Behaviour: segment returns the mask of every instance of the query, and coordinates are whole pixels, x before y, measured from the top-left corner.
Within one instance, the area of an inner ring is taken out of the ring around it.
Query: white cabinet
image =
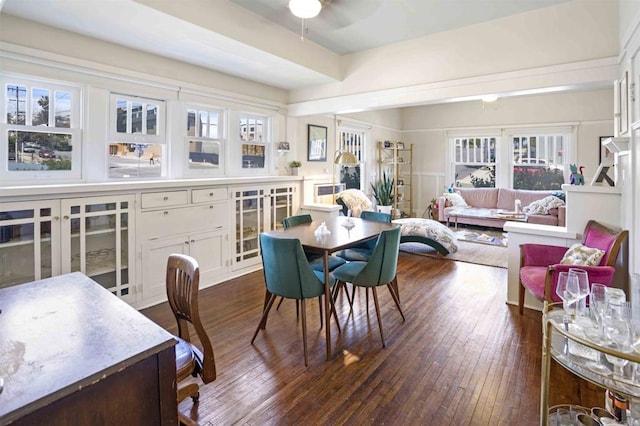
[[[60,204],[58,200],[3,203],[0,209],[0,288],[50,277],[60,274]]]
[[[266,231],[282,227],[282,219],[293,214],[297,205],[297,184],[283,184],[266,186],[260,188],[252,187],[238,187],[232,189],[235,212],[234,218],[235,238],[235,253],[233,257],[232,269],[236,270],[261,264],[259,245],[259,234]]]
[[[96,197],[61,200],[61,235],[62,273],[82,272],[114,294],[129,303],[136,302],[136,295],[133,287],[135,274],[134,242],[135,216],[134,211],[135,195],[118,196]]]
[[[198,261],[200,272],[200,281],[202,285],[218,281],[220,276],[224,276],[225,270],[228,263],[228,243],[226,227],[219,230],[165,238],[152,239],[142,244],[142,275],[144,304],[158,303],[166,298],[166,263],[170,254],[177,253],[190,255]]]
[[[200,288],[225,280],[229,264],[229,234],[230,211],[227,186],[203,189],[194,189],[182,196],[181,191],[141,194],[142,199],[147,198],[154,201],[145,205],[154,207],[147,209],[142,209],[139,216],[138,234],[140,239],[142,293],[139,306],[148,306],[166,300],[166,263],[170,254],[177,253],[190,255],[198,262],[200,270]],[[163,201],[177,204],[170,206],[162,204]]]
[[[135,267],[134,251],[129,249],[134,246],[134,235],[129,230],[133,228],[135,195],[95,197],[27,202],[5,203],[0,211],[0,287],[28,282],[65,273],[80,271],[92,278],[114,294],[130,303],[135,302],[135,291],[131,288]]]

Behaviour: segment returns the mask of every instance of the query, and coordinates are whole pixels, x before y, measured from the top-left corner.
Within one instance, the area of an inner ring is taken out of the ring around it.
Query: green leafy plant
[[[302,163],[300,161],[294,160],[289,163],[289,167],[294,168],[298,168],[302,166]]]
[[[373,194],[379,206],[389,206],[393,204],[393,188],[394,182],[392,177],[383,172],[382,178],[371,184],[371,187],[373,191]]]

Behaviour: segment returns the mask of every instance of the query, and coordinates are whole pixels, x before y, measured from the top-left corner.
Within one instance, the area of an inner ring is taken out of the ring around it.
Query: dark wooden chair
[[[175,348],[176,356],[177,381],[178,385],[190,376],[196,377],[200,376],[204,384],[210,383],[216,379],[216,370],[213,349],[209,338],[200,320],[198,304],[199,280],[199,267],[197,261],[191,257],[180,254],[171,254],[168,259],[166,277],[166,286],[168,301],[177,322],[178,327],[177,344]],[[197,383],[190,383],[182,387],[178,387],[177,396],[178,403],[190,396],[195,404],[199,401],[199,387]],[[192,343],[189,330],[189,322],[193,327],[203,348],[202,351]]]

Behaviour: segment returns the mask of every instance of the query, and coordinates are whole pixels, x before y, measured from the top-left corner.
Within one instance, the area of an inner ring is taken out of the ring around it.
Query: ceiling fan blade
[[[320,20],[325,24],[334,28],[342,28],[347,27],[367,17],[375,12],[381,4],[383,0],[364,0],[360,1],[348,0],[321,0],[322,8],[319,16],[315,19]]]

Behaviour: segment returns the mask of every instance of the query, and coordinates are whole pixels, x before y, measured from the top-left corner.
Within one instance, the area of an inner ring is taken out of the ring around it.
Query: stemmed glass
[[[592,283],[589,304],[590,313],[595,325],[595,330],[591,329],[587,329],[587,337],[599,344],[605,343],[604,342],[605,337],[603,327],[603,323],[606,307],[606,296],[605,285],[598,283]],[[600,374],[607,375],[612,372],[607,366],[602,363],[602,353],[598,351],[596,361],[590,361],[586,363],[586,366],[592,370]]]
[[[574,319],[576,314],[575,309],[575,304],[580,298],[580,291],[578,279],[577,275],[571,274],[571,275],[567,272],[559,272],[556,290],[556,294],[563,300],[563,308],[566,313],[565,317],[565,321],[570,321]],[[573,313],[569,312],[573,305]]]
[[[579,291],[579,298],[575,305],[579,315],[586,315],[586,299],[590,291],[589,286],[588,275],[586,271],[581,269],[575,268],[569,268],[569,276],[576,276],[578,281]]]
[[[609,303],[604,319],[604,328],[606,337],[608,341],[605,346],[623,353],[628,353],[632,351],[631,342],[631,306],[629,302],[625,302],[613,309]],[[608,361],[613,364],[614,368],[613,373],[615,378],[623,378],[624,372],[624,366],[629,362],[628,360],[605,354]]]

